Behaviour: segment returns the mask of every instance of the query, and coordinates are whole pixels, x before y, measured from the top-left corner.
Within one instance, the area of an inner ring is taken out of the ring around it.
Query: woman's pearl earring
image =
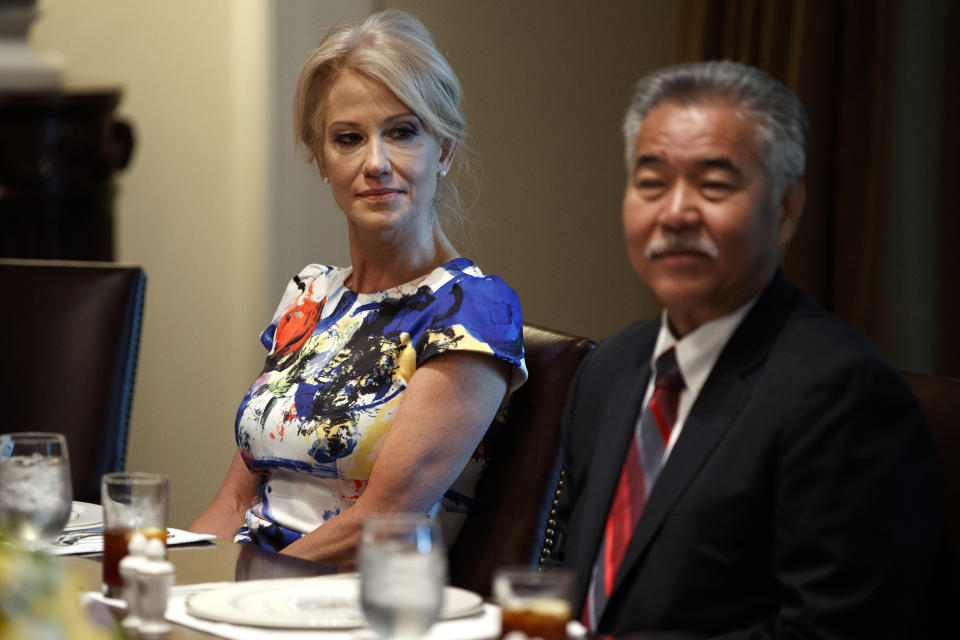
[[[325,176],[323,176],[322,179],[323,182],[327,184],[329,184],[330,180],[329,177]]]
[[[443,178],[447,175],[447,171],[446,170],[442,170],[438,172],[438,177]]]

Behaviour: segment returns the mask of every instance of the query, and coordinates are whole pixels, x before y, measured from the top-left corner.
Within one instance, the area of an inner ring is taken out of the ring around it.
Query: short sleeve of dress
[[[434,311],[429,324],[419,337],[416,348],[418,366],[436,355],[452,351],[472,351],[491,355],[512,364],[510,393],[526,382],[527,372],[524,357],[521,308],[518,296],[510,286],[497,276],[468,276],[447,283],[435,292]]]

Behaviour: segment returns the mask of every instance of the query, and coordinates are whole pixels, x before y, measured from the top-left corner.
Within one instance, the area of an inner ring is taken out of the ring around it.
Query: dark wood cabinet
[[[133,131],[128,123],[114,116],[120,97],[120,90],[111,89],[75,89],[53,92],[29,93],[20,92],[0,93],[0,257],[88,260],[113,260],[114,201],[116,193],[114,174],[128,165],[133,149]]]

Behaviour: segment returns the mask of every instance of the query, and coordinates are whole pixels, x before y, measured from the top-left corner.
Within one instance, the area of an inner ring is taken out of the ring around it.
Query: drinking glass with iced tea
[[[103,527],[104,546],[103,563],[103,593],[108,597],[121,598],[123,582],[119,572],[119,562],[127,553],[127,545],[133,533],[138,532],[145,537],[158,539],[166,543],[166,526],[168,506],[169,480],[164,474],[135,472],[131,473],[109,473],[102,476],[101,495],[104,522]]]
[[[571,601],[575,575],[572,570],[561,568],[543,568],[532,566],[502,567],[494,572],[492,596],[501,609],[501,638],[512,631],[519,631],[531,638],[540,638],[544,640],[567,640],[566,628],[571,616]]]

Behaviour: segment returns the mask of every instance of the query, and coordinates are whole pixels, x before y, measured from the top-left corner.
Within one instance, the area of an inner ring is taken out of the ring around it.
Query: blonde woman
[[[359,24],[343,24],[330,30],[304,65],[295,95],[296,134],[347,219],[351,266],[344,268],[310,264],[291,280],[261,341],[268,350],[265,367],[242,401],[235,420],[237,451],[222,487],[191,528],[309,559],[332,562],[352,561],[365,517],[380,512],[418,512],[438,517],[450,542],[470,505],[474,484],[483,465],[482,439],[508,395],[525,380],[521,309],[515,292],[498,277],[483,275],[477,265],[460,256],[441,228],[436,205],[438,188],[448,190],[447,178],[465,134],[459,81],[421,23],[402,11],[384,11]]]

